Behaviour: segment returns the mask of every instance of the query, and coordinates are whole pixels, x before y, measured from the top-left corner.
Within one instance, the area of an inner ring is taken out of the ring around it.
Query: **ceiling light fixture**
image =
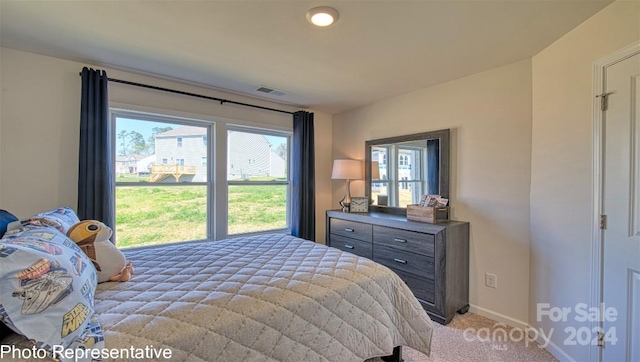
[[[325,6],[311,8],[306,14],[306,19],[312,24],[321,27],[325,27],[330,25],[337,21],[339,17],[337,10],[333,8]]]

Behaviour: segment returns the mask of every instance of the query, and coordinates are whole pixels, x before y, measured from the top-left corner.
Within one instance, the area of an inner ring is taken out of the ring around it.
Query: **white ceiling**
[[[179,1],[21,1],[0,0],[0,44],[5,47],[103,66],[159,75],[253,96],[261,96],[254,90],[260,86],[266,86],[289,93],[283,97],[265,96],[279,102],[303,106],[330,113],[335,113],[531,57],[611,2],[583,0],[419,1]],[[322,5],[334,6],[340,13],[340,20],[329,28],[315,28],[306,22],[305,14],[308,9]]]

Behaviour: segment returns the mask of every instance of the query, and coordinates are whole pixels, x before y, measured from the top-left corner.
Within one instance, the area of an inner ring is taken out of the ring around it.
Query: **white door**
[[[604,234],[604,271],[603,296],[605,307],[611,312],[615,308],[616,315],[604,313],[603,330],[606,334],[602,361],[640,361],[640,54],[636,54],[605,68],[604,73],[604,83],[608,106],[603,118],[604,138],[604,187],[603,202],[604,212],[607,216]]]

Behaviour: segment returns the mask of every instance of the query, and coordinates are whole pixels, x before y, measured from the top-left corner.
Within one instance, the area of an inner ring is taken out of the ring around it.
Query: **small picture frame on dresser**
[[[352,213],[367,213],[369,210],[369,198],[365,197],[352,197],[351,199],[350,210],[348,210]]]

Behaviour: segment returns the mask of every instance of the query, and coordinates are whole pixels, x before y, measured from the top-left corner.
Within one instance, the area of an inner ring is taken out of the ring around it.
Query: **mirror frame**
[[[381,139],[369,140],[365,142],[365,195],[371,199],[371,147],[375,145],[408,142],[410,141],[440,139],[439,189],[439,193],[442,197],[449,198],[449,181],[450,159],[450,129],[439,130],[415,134],[391,137]],[[369,210],[375,212],[382,212],[398,214],[405,214],[407,209],[402,207],[370,205]]]

